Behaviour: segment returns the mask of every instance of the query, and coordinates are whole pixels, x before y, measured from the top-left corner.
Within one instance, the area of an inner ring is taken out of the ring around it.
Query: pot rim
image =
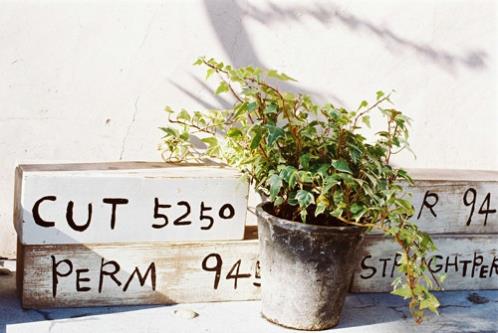
[[[366,232],[366,228],[355,226],[327,226],[317,225],[302,223],[278,217],[267,212],[264,208],[264,206],[268,206],[272,202],[262,202],[256,206],[256,215],[262,220],[276,224],[286,229],[300,230],[310,232],[319,232],[324,233],[328,232],[333,233],[357,233]]]

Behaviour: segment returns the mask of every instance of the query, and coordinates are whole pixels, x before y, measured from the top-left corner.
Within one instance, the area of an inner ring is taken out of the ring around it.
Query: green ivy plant
[[[408,220],[414,213],[414,209],[402,187],[403,183],[412,185],[412,180],[406,171],[390,165],[391,156],[407,148],[409,119],[392,105],[391,95],[378,90],[372,103],[363,100],[355,111],[329,104],[317,105],[309,95],[287,92],[278,88],[278,81],[296,81],[287,75],[277,71],[250,67],[236,68],[213,59],[199,58],[194,64],[205,66],[207,70],[206,79],[215,74],[220,82],[214,94],[230,94],[234,100],[232,108],[190,112],[183,109],[177,112],[168,107],[169,124],[161,128],[164,134],[160,149],[165,160],[171,162],[186,162],[215,160],[237,168],[246,175],[257,190],[267,196],[273,204],[273,215],[301,223],[325,225],[349,225],[381,230],[401,247],[401,258],[398,269],[402,274],[393,284],[393,293],[409,300],[409,308],[416,321],[421,322],[426,309],[437,313],[439,302],[429,289],[439,286],[439,281],[431,272],[425,257],[436,248],[430,236]],[[370,115],[377,111],[385,118],[385,128],[377,132],[374,140],[367,140],[361,132],[362,128],[370,126]]]

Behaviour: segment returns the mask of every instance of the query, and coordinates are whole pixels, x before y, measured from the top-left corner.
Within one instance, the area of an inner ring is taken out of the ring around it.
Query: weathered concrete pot
[[[260,248],[262,315],[271,322],[287,327],[305,330],[320,330],[330,328],[338,324],[345,297],[348,291],[354,269],[358,263],[360,250],[364,235],[364,229],[355,227],[330,227],[304,224],[278,218],[268,213],[267,209],[271,208],[271,203],[262,203],[257,207],[259,244]]]

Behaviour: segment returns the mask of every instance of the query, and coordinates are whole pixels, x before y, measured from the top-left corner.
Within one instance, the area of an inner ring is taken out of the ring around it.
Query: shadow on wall
[[[294,24],[302,22],[304,17],[311,17],[326,26],[341,25],[347,27],[351,32],[364,33],[384,44],[385,48],[392,52],[402,51],[406,50],[429,61],[429,63],[446,72],[455,75],[459,68],[474,70],[484,70],[487,66],[487,53],[483,50],[475,49],[460,54],[426,44],[416,42],[404,37],[392,30],[369,20],[355,15],[333,4],[319,4],[282,6],[269,2],[265,8],[257,7],[250,3],[238,1],[214,0],[204,0],[204,5],[208,18],[220,44],[228,57],[227,61],[236,67],[251,65],[265,68],[269,68],[258,55],[244,23],[246,19],[252,19],[264,24],[279,22]],[[204,107],[209,108],[217,107],[193,94],[187,89],[170,80],[171,84]],[[278,83],[282,89],[293,92],[299,91],[306,94],[311,94],[323,100],[324,96],[315,91],[311,91],[297,87],[290,83]],[[327,99],[338,105],[346,105],[340,97],[328,94]],[[217,102],[221,107],[228,108],[233,104],[221,97],[217,96]],[[211,88],[192,74],[193,79],[204,89],[211,91]],[[227,28],[227,22],[230,22],[230,28]]]
[[[223,20],[219,20],[219,6],[213,5],[222,2],[226,9],[227,3],[223,1],[211,1],[205,0],[205,4],[209,17],[218,37],[234,64],[241,66],[247,57],[255,64],[259,66],[263,65],[255,53],[243,25],[243,18],[251,18],[263,24],[270,22],[300,22],[304,16],[312,17],[324,25],[342,25],[354,32],[364,32],[384,43],[391,50],[402,49],[410,51],[431,61],[435,65],[446,71],[453,72],[459,67],[465,67],[469,69],[481,70],[487,67],[486,61],[487,53],[483,50],[472,50],[459,54],[425,44],[412,41],[381,25],[355,15],[333,4],[324,5],[316,3],[312,6],[298,6],[284,7],[269,3],[267,9],[263,10],[249,3],[244,10],[237,1],[231,3],[228,11],[238,18],[239,26],[233,30],[224,29]],[[227,48],[227,42],[234,40],[239,44],[248,45],[248,48],[237,44],[238,50],[242,49],[247,55],[242,55],[240,63],[233,56],[233,49],[237,45],[232,45],[232,49]],[[225,15],[226,11],[220,14]]]
[[[227,62],[235,67],[252,66],[266,68],[272,67],[265,64],[255,52],[255,48],[244,24],[244,18],[253,18],[257,14],[252,7],[243,8],[239,1],[213,0],[215,1],[204,0],[204,4],[209,20],[219,42],[228,57]],[[233,104],[228,99],[215,95],[217,106],[206,101],[190,92],[190,90],[170,80],[169,82],[178,89],[201,105],[206,108],[218,108],[216,107],[230,108]],[[278,82],[277,85],[283,90],[291,92],[298,92],[315,96],[322,99],[326,97],[318,92],[300,87],[287,82]],[[343,99],[328,92],[327,99],[339,105],[344,105]],[[190,75],[201,87],[207,91],[212,91],[212,89],[195,75]],[[271,5],[270,9],[276,13],[282,12],[278,7]],[[226,23],[229,19],[232,28],[228,29]],[[288,9],[290,15],[294,9]],[[269,14],[268,19],[275,15]]]
[[[244,19],[249,18],[253,18],[258,20],[263,23],[276,20],[280,17],[293,16],[297,18],[296,14],[299,9],[295,8],[282,9],[270,3],[268,12],[260,13],[256,8],[249,4],[241,5],[241,1],[214,0],[216,1],[204,0],[204,4],[208,17],[215,32],[219,42],[228,57],[228,62],[236,67],[248,66],[248,65],[265,68],[273,68],[264,63],[257,54],[248,32],[244,24]],[[278,82],[278,86],[283,90],[291,92],[298,92],[315,96],[321,99],[326,99],[323,95],[318,92],[294,85],[288,82]],[[341,105],[345,104],[341,98],[328,92],[327,99],[334,103]],[[227,13],[231,14],[228,16],[232,28],[228,29],[226,25],[227,19]],[[264,20],[258,15],[263,15]]]

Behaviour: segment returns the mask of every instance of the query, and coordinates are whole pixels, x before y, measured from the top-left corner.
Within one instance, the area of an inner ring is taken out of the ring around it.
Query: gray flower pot
[[[338,324],[345,297],[349,287],[354,269],[358,263],[360,251],[364,236],[364,229],[355,227],[330,227],[304,224],[278,218],[268,213],[271,203],[263,203],[257,206],[256,211],[258,218],[258,231],[260,248],[262,315],[271,322],[287,327],[305,330],[320,330],[329,328]]]

